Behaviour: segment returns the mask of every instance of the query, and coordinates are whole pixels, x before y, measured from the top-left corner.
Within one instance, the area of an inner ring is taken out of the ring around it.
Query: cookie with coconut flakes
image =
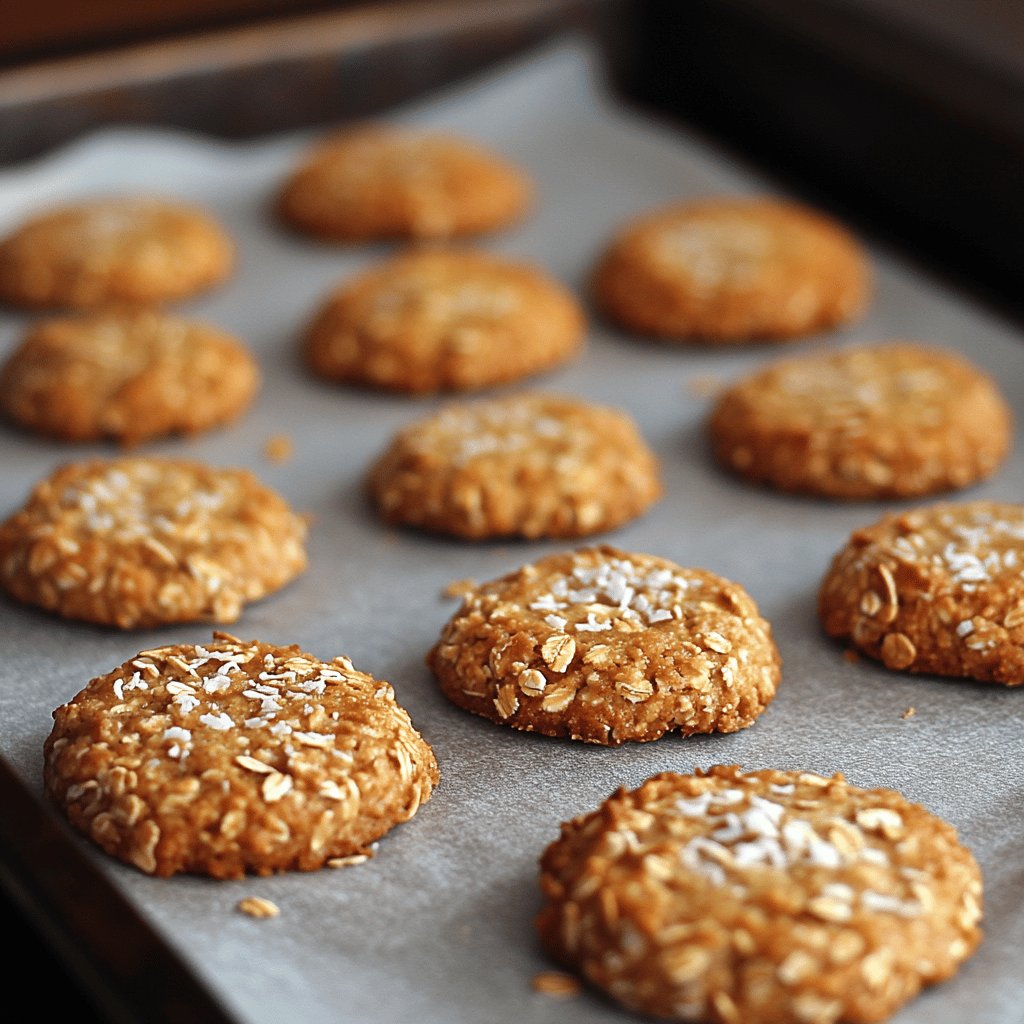
[[[949,978],[980,943],[981,874],[973,857],[958,841],[953,827],[891,789],[858,789],[838,774],[830,778],[807,772],[770,770],[745,773],[735,766],[717,766],[693,775],[660,774],[633,791],[620,789],[592,813],[568,822],[541,859],[541,885],[547,902],[536,923],[542,940],[551,954],[632,1011],[673,1020],[741,1024],[836,1024],[840,1021],[882,1021],[926,986]]]
[[[238,619],[245,603],[258,600],[286,585],[306,568],[305,523],[282,498],[245,470],[216,468],[192,461],[135,457],[72,463],[62,467],[35,487],[24,507],[0,525],[0,584],[11,596],[67,618],[130,629],[169,623],[203,620],[225,623]]]
[[[848,499],[910,497],[967,486],[991,475],[1006,458],[1012,439],[1012,413],[991,378],[958,354],[910,342],[892,342],[782,360],[737,382],[719,397],[708,424],[716,458],[723,465],[751,481],[787,491]]]
[[[667,732],[693,733],[733,732],[752,724],[773,698],[780,676],[780,659],[768,625],[743,587],[704,570],[683,568],[665,559],[604,546],[551,555],[498,579],[466,589],[462,606],[445,627],[427,659],[446,696],[458,706],[512,728],[608,745],[657,739]]]
[[[626,225],[611,241],[594,273],[594,290],[599,305],[612,320],[629,330],[670,340],[730,344],[759,340],[782,340],[846,323],[860,317],[870,295],[868,263],[859,243],[841,226],[821,214],[789,202],[764,198],[709,198],[658,209]]]
[[[342,656],[325,663],[295,646],[281,647],[215,633],[212,644],[176,645],[143,652],[96,680],[54,712],[55,725],[45,745],[45,787],[49,797],[78,829],[109,854],[157,877],[187,872],[230,878],[288,870],[313,870],[334,859],[357,856],[399,822],[408,821],[429,797],[440,776],[433,753],[396,701],[390,684],[358,671]]]
[[[72,441],[115,439],[128,446],[173,432],[196,433],[235,419],[250,404],[259,386],[259,371],[255,360],[239,340],[208,325],[167,315],[155,309],[125,309],[43,321],[32,328],[0,370],[0,409],[13,421],[42,435]]]
[[[115,197],[85,201],[36,215],[0,243],[0,301],[32,308],[90,308],[119,303],[154,303],[187,298],[225,280],[234,265],[234,245],[222,227],[204,211],[167,199],[143,197]]]
[[[849,641],[859,650],[896,670],[966,678],[1012,686],[1024,685],[1024,505],[980,501],[967,503],[945,503],[885,517],[871,526],[854,532],[833,561],[822,583],[818,600],[819,616],[828,635]]]
[[[501,157],[466,139],[394,126],[370,125],[343,132],[315,146],[287,181],[278,199],[278,213],[292,227],[326,241],[355,242],[379,239],[444,239],[493,231],[519,220],[531,201],[532,187],[527,175]]]
[[[577,537],[614,528],[642,514],[662,493],[657,461],[629,416],[616,410],[553,395],[527,394],[500,399],[451,406],[402,430],[370,471],[369,486],[378,509],[384,520],[474,539],[516,535],[527,537]]]
[[[585,323],[579,304],[566,288],[533,267],[477,251],[429,248],[403,253],[344,283],[322,306],[307,331],[304,344],[305,357],[312,371],[326,379],[409,393],[480,389],[530,375],[565,362],[581,347]]]

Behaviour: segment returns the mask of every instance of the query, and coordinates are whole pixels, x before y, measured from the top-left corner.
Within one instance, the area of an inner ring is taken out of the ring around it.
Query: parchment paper
[[[268,200],[310,135],[297,134],[234,146],[171,132],[125,130],[94,135],[39,163],[0,174],[0,230],[6,231],[31,210],[83,194],[154,191],[200,201],[221,216],[241,244],[240,271],[224,289],[183,309],[238,333],[257,350],[267,380],[257,406],[239,424],[197,440],[157,443],[148,450],[250,467],[313,518],[310,571],[285,591],[248,609],[234,633],[304,647],[325,658],[344,652],[361,668],[389,680],[438,754],[444,778],[431,803],[381,842],[377,858],[359,867],[227,884],[189,877],[158,881],[94,854],[102,867],[243,1022],[615,1022],[630,1016],[593,993],[565,1003],[531,992],[530,979],[547,964],[530,923],[539,906],[535,861],[563,820],[592,808],[620,784],[635,785],[656,771],[724,763],[844,771],[856,784],[892,786],[955,824],[986,876],[986,941],[954,980],[920,997],[896,1017],[900,1024],[1011,1024],[1023,1014],[1024,784],[1019,770],[1024,691],[890,673],[866,661],[850,665],[818,629],[813,602],[821,573],[848,533],[897,505],[834,504],[758,491],[718,471],[709,461],[702,426],[709,403],[687,387],[697,377],[733,378],[777,356],[893,336],[918,337],[961,349],[998,378],[1020,415],[1024,415],[1024,347],[1018,330],[876,249],[877,295],[869,318],[847,331],[781,348],[766,346],[721,352],[639,344],[594,319],[585,356],[532,384],[629,408],[663,461],[667,496],[648,516],[607,538],[623,547],[705,567],[746,584],[773,625],[786,667],[777,701],[752,728],[728,737],[676,738],[610,750],[520,734],[466,714],[441,698],[422,660],[455,605],[440,593],[457,578],[489,579],[559,547],[549,543],[470,544],[384,529],[373,519],[359,488],[364,469],[397,428],[438,408],[439,400],[383,396],[328,385],[308,378],[296,357],[297,332],[332,284],[386,255],[386,247],[329,248],[288,236],[267,216]],[[528,168],[539,183],[540,205],[528,223],[483,242],[489,249],[537,261],[580,290],[601,243],[622,219],[655,204],[710,192],[762,192],[769,185],[683,132],[648,124],[603,97],[585,49],[567,44],[396,116],[400,121],[463,132],[495,146]],[[0,748],[34,792],[40,789],[40,751],[54,707],[141,648],[209,637],[202,625],[126,633],[67,623],[4,601],[0,606]],[[3,428],[0,515],[16,509],[34,482],[67,459],[115,452],[111,447],[62,447]],[[995,478],[966,496],[1020,501],[1024,460],[1019,450]],[[232,909],[246,895],[263,895],[281,906],[280,918],[256,922]],[[263,443],[278,432],[294,438],[296,456],[284,465],[267,463]],[[0,354],[10,351],[27,320],[7,314],[0,319]]]

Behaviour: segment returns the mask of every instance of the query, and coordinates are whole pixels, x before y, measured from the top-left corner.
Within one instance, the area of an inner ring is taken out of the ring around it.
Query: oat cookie
[[[893,669],[967,678],[1013,686],[1024,685],[1024,505],[981,501],[959,504],[945,503],[885,517],[873,525],[855,532],[833,561],[819,592],[819,616],[829,635],[851,641],[855,647]]]
[[[752,724],[772,699],[780,677],[780,660],[768,627],[744,588],[704,570],[682,568],[668,560],[605,546],[552,555],[469,591],[427,659],[446,695],[458,706],[513,728],[608,745],[653,740],[674,729],[682,734],[736,731]]]
[[[355,242],[376,239],[442,239],[493,231],[520,219],[530,202],[532,189],[527,175],[497,155],[461,138],[397,127],[369,126],[342,132],[314,148],[287,181],[278,199],[278,213],[291,227],[328,241]]]
[[[262,598],[285,585],[305,569],[305,524],[282,498],[245,470],[214,468],[197,462],[139,457],[79,462],[65,465],[35,487],[25,507],[0,525],[0,585],[15,598],[68,618],[129,629],[198,620],[228,623],[238,618],[245,603]]]
[[[251,402],[259,386],[259,369],[246,348],[236,338],[204,324],[173,317],[154,309],[122,309],[44,321],[34,326],[0,371],[0,408],[9,419],[40,434],[73,442],[113,438],[130,445],[175,432],[194,433],[235,419]]]
[[[38,308],[90,308],[118,302],[145,303],[187,298],[227,278],[234,264],[234,246],[222,228],[204,211],[170,200],[134,197],[118,197],[81,202],[34,216],[0,244],[0,300],[18,306]]]
[[[550,394],[524,394],[506,398],[451,406],[402,430],[370,471],[369,483],[374,500],[384,520],[474,539],[515,535],[527,537],[577,537],[614,528],[642,514],[662,493],[657,462],[628,415],[616,410]]]
[[[281,647],[215,633],[213,643],[169,646],[143,652],[90,684],[54,714],[55,724],[45,746],[45,788],[52,801],[66,813],[72,825],[113,856],[159,877],[187,871],[228,879],[292,869],[313,870],[334,858],[356,855],[398,823],[411,818],[439,780],[435,756],[395,700],[391,685],[358,671],[342,656],[325,664],[296,646]]]
[[[585,324],[582,309],[567,289],[534,268],[476,251],[431,248],[404,253],[350,280],[331,296],[312,322],[305,339],[305,354],[312,371],[329,379],[403,392],[419,393],[482,388],[533,374],[564,362],[581,346]]]
[[[631,792],[621,788],[596,811],[568,823],[541,859],[541,883],[547,902],[536,922],[544,945],[557,958],[631,1010],[662,1018],[718,1024],[827,1024],[882,1021],[925,986],[949,978],[980,942],[981,872],[951,826],[892,790],[857,788],[838,775],[829,778],[805,772],[769,770],[744,773],[736,766],[717,766],[692,776],[663,773]]]
[[[678,341],[721,343],[784,339],[850,322],[861,315],[869,295],[869,271],[862,248],[842,227],[817,212],[774,199],[713,198],[678,204],[649,213],[625,226],[613,239],[596,268],[594,283],[597,301],[610,318],[631,331]]]
[[[1012,437],[1012,413],[991,379],[966,360],[950,352],[913,343],[893,342],[783,360],[737,383],[720,396],[708,423],[716,457],[722,464],[750,480],[783,490],[849,499],[910,497],[963,487],[991,475],[1006,457]]]

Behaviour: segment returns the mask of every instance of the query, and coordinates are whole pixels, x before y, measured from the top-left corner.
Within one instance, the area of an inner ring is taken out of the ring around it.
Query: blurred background
[[[683,124],[809,198],[839,210],[847,219],[1002,309],[1021,314],[1019,268],[1024,260],[1024,4],[1019,0],[505,0],[348,0],[4,0],[0,5],[0,169],[34,158],[105,125],[158,124],[235,139],[371,116],[514,57],[567,32],[590,39],[620,100],[665,122]],[[0,897],[0,912],[19,938],[7,974],[14,979],[42,965],[51,981],[45,994],[47,1009],[86,1021],[110,1019],[63,967],[75,954],[66,946],[58,958],[39,936],[40,916],[23,914],[21,898],[39,903],[0,844],[0,877],[20,901]],[[0,792],[0,810],[13,830],[24,826]]]

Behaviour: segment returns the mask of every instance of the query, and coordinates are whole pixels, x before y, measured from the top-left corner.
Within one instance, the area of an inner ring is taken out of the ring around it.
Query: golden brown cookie
[[[547,902],[537,921],[542,943],[557,958],[632,1011],[672,1020],[730,1024],[827,1024],[882,1021],[926,986],[949,978],[980,942],[981,878],[978,866],[951,826],[891,789],[858,789],[836,774],[831,779],[805,772],[771,770],[743,773],[737,766],[717,766],[692,776],[663,773],[631,792],[621,788],[596,811],[568,823],[541,859],[541,883]]]
[[[55,724],[44,748],[46,793],[76,827],[109,854],[159,877],[187,871],[227,879],[293,869],[314,870],[335,857],[356,855],[398,823],[410,819],[430,795],[439,778],[434,754],[395,699],[391,685],[358,671],[342,656],[325,664],[296,646],[281,647],[216,633],[210,644],[183,644],[144,651],[109,673],[93,680],[77,696],[54,712]]]
[[[530,202],[532,189],[527,175],[494,153],[463,139],[405,128],[379,125],[353,129],[327,139],[312,150],[286,182],[278,200],[278,213],[290,226],[325,240],[347,242],[380,239],[442,239],[493,231],[520,219]]]
[[[199,620],[227,623],[237,620],[245,603],[257,600],[286,585],[306,568],[305,525],[281,497],[244,470],[213,468],[197,462],[139,457],[79,462],[65,465],[35,487],[25,507],[0,525],[0,585],[16,598],[67,618],[126,628]]]
[[[235,419],[251,402],[259,386],[259,371],[256,362],[239,340],[208,325],[169,316],[155,309],[106,310],[77,317],[46,320],[34,326],[0,371],[0,410],[15,423],[44,435],[74,442],[112,438],[129,445],[174,432],[194,433]]]
[[[858,649],[892,669],[968,678],[1011,686],[1024,685],[1024,505],[979,501],[959,504],[945,503],[885,517],[870,527],[855,531],[833,561],[819,591],[819,616],[829,635],[850,641]]]
[[[991,379],[959,355],[922,345],[895,342],[798,357],[778,362],[728,388],[717,401],[709,425],[716,458],[724,465],[752,481],[783,490],[849,499],[908,497],[967,486],[992,474],[1009,452],[1013,415]]]
[[[513,728],[608,745],[657,739],[666,733],[734,732],[752,724],[772,699],[780,677],[780,660],[768,627],[744,588],[704,570],[683,568],[665,559],[604,546],[551,555],[501,578],[468,589],[461,608],[447,624],[427,659],[447,697],[462,708]]]
[[[642,514],[662,493],[658,463],[628,414],[568,398],[539,394],[521,394],[512,397],[451,406],[402,430],[370,471],[368,485],[384,520],[474,539],[515,535],[527,537],[577,537],[614,528]]]
[[[534,268],[477,251],[428,248],[404,253],[344,283],[319,311],[305,335],[305,356],[313,371],[329,379],[408,393],[478,389],[537,373],[566,361],[581,346],[585,324],[582,309],[567,289]]]
[[[838,224],[816,212],[788,202],[764,198],[712,198],[678,204],[652,212],[626,225],[612,240],[596,268],[594,284],[597,301],[607,315],[628,330],[673,340],[732,344],[756,340],[781,340],[846,323],[859,317],[868,302],[869,274],[866,258],[858,242]]]
[[[132,196],[85,201],[35,216],[0,244],[0,301],[31,308],[91,308],[114,303],[149,303],[187,298],[227,278],[234,264],[234,246],[222,227],[204,211],[169,200]]]

